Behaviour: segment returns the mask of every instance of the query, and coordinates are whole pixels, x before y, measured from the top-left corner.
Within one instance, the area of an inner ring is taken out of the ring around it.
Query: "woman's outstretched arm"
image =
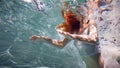
[[[87,35],[73,34],[71,34],[67,32],[61,32],[63,31],[59,32],[60,33],[71,38],[72,39],[76,39],[82,41],[93,42],[97,42],[98,40],[98,36],[96,24],[94,20],[90,21],[91,22],[93,23],[90,23],[89,28],[89,34]]]
[[[77,39],[82,41],[93,42],[97,42],[98,40],[98,35],[97,28],[95,23],[91,23],[93,24],[90,24],[89,29],[89,34],[87,35],[81,35],[73,34],[72,36]]]
[[[34,35],[30,37],[30,41],[31,39],[33,41],[38,39],[39,40],[44,41],[51,44],[61,47],[65,46],[70,40],[66,38],[65,38],[62,40],[61,41],[54,39],[49,38],[45,36],[38,36]]]

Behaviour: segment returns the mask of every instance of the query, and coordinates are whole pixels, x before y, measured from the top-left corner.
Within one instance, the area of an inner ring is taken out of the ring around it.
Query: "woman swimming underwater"
[[[85,15],[81,14],[81,10],[80,12],[75,11],[77,12],[75,13],[70,9],[69,9],[69,4],[66,6],[64,7],[68,7],[68,8],[63,9],[62,11],[62,15],[64,19],[64,22],[60,24],[56,27],[56,31],[65,36],[66,37],[62,40],[58,40],[54,39],[44,36],[40,36],[34,35],[30,37],[31,41],[32,39],[33,41],[38,39],[43,40],[48,43],[52,44],[59,47],[63,47],[68,43],[73,40],[74,40],[74,43],[77,48],[78,48],[79,52],[86,64],[87,68],[102,68],[103,66],[103,62],[101,58],[101,55],[99,50],[98,37],[97,27],[96,23],[95,18],[93,18],[89,17],[93,14],[94,14],[94,10],[89,8],[97,8],[99,7],[95,7],[94,4],[89,6],[87,12],[83,10],[82,10],[84,14]],[[79,6],[78,8],[80,8]]]
[[[77,15],[70,10],[69,9],[63,12],[62,13],[63,17],[65,20],[64,22],[56,27],[57,32],[58,32],[66,37],[62,40],[58,40],[54,39],[44,36],[38,36],[34,35],[29,38],[34,41],[35,40],[39,39],[44,40],[44,41],[59,47],[63,47],[69,42],[72,40],[76,41],[75,42],[75,44],[79,50],[81,55],[86,56],[92,57],[93,58],[97,61],[97,64],[97,66],[100,66],[99,65],[98,60],[99,54],[97,50],[98,50],[97,47],[98,37],[96,23],[95,21],[91,19],[91,20],[84,21],[84,17],[82,15],[77,18]],[[90,62],[88,62],[86,57],[83,57],[83,60],[84,58],[87,65],[87,68],[89,68],[90,67],[92,68],[95,67],[96,65],[94,66],[94,65],[91,65]],[[96,63],[96,62],[94,62],[95,64],[96,64]],[[82,44],[82,49],[81,47]],[[93,66],[93,67],[92,67],[91,66]],[[97,67],[98,68],[100,67],[98,67]]]

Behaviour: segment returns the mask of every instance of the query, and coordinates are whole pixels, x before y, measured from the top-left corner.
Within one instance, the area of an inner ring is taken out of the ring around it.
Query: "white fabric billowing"
[[[113,5],[113,10],[109,11],[105,11],[101,14],[105,17],[101,17],[104,19],[101,21],[97,21],[98,30],[99,34],[99,39],[101,47],[101,54],[103,58],[104,62],[104,68],[120,68],[120,61],[119,63],[120,59],[120,48],[119,46],[120,42],[119,38],[120,40],[120,36],[119,31],[120,33],[119,27],[120,25],[118,23],[120,22],[119,18],[120,20],[120,14],[119,16],[120,10],[119,10],[120,8],[118,7],[120,3],[120,0],[119,1],[113,0],[114,1],[110,4]],[[106,8],[108,7],[109,9],[109,6],[104,7]]]
[[[104,67],[105,68],[120,68],[120,62],[119,64],[120,56],[120,47],[119,47],[112,45],[108,46],[110,45],[106,46],[102,46],[101,49],[101,54],[104,60],[104,64],[105,62]]]

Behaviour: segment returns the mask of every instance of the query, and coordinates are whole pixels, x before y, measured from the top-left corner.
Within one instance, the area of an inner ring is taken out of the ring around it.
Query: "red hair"
[[[80,26],[80,23],[78,19],[77,21],[77,17],[72,11],[68,10],[65,12],[64,12],[63,16],[66,21],[63,23],[57,26],[58,29],[62,29],[63,31],[70,32],[71,34],[71,32],[79,30]]]
[[[70,25],[72,30],[74,31],[75,30],[79,30],[80,26],[80,21],[78,21],[76,14],[75,14],[71,11],[69,10],[65,12],[64,17],[67,21],[66,20],[66,24],[69,24]]]

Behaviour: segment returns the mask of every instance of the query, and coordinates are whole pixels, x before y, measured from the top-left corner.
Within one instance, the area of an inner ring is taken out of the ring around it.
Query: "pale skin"
[[[89,20],[89,22],[84,21],[86,22],[83,23],[83,27],[81,28],[77,31],[72,31],[71,33],[62,31],[60,30],[55,30],[66,37],[62,40],[58,40],[54,39],[44,36],[40,36],[34,35],[29,38],[33,41],[38,40],[43,40],[48,43],[52,44],[59,47],[63,47],[72,40],[87,41],[85,42],[96,43],[98,40],[97,26],[96,23],[94,19],[90,19],[92,20]],[[81,34],[83,33],[85,33],[83,32],[87,29],[85,28],[89,28],[89,34],[87,35]],[[99,61],[101,67],[99,68],[103,68],[103,60],[101,59],[101,55]],[[94,12],[91,10],[93,12],[88,11],[88,16]],[[64,15],[65,14],[62,14],[64,18],[65,18]],[[67,21],[66,18],[65,21]],[[91,8],[93,8],[92,6]]]
[[[72,34],[68,32],[60,31],[62,30],[57,30],[59,33],[65,35],[65,36],[70,37],[70,38],[71,39],[65,38],[62,40],[51,39],[51,38],[44,36],[38,36],[34,35],[29,38],[33,41],[39,39],[43,40],[54,45],[58,46],[62,47],[60,46],[64,46],[71,40],[75,40],[76,39],[77,40],[89,42],[97,42],[98,38],[97,30],[95,21],[94,20],[90,20],[92,21],[89,21],[89,23],[85,23],[83,24],[83,28],[80,28],[78,32],[73,32],[75,31],[71,32],[74,34]],[[87,35],[81,35],[88,26],[89,26],[89,34]]]
[[[73,32],[73,34],[66,32],[58,30],[57,31],[61,34],[65,35],[65,37],[67,37],[62,40],[58,40],[54,39],[44,36],[38,36],[34,35],[29,38],[33,41],[34,41],[38,39],[40,40],[44,40],[44,41],[59,47],[63,47],[72,40],[77,40],[89,42],[94,43],[96,43],[98,39],[97,29],[96,24],[94,20],[90,20],[89,23],[85,23],[83,24],[83,28],[80,28],[78,32]],[[89,34],[88,35],[84,35],[82,34],[86,28],[88,28],[89,26]]]
[[[68,36],[62,40],[58,40],[54,39],[44,36],[40,36],[34,35],[30,37],[30,40],[34,41],[38,39],[39,40],[44,40],[44,41],[59,47],[64,47],[68,42],[69,44],[70,40],[77,40],[84,41],[92,43],[96,43],[98,40],[97,26],[95,21],[94,20],[90,20],[89,23],[85,23],[83,24],[83,28],[80,28],[78,32],[74,32],[74,30],[72,34],[68,32],[66,32],[59,30],[55,30],[61,34],[66,35],[64,36]],[[104,64],[102,57],[100,55],[99,60],[100,68],[103,68],[103,64]],[[84,35],[82,34],[87,27],[89,27],[89,34],[88,35]]]

